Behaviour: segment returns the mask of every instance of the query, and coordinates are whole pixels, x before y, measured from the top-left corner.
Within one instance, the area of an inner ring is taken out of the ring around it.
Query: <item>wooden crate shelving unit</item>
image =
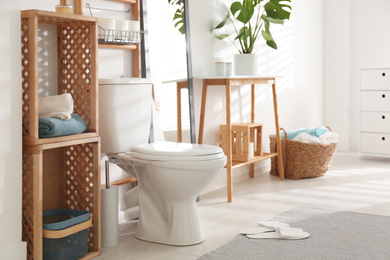
[[[231,129],[232,159],[233,163],[236,162],[247,162],[255,157],[259,157],[263,156],[262,145],[262,124],[254,123],[236,123],[231,125]],[[229,149],[227,140],[226,125],[219,125],[220,132],[221,146],[223,149],[225,154],[228,154],[228,149]],[[253,158],[251,158],[250,153],[250,143],[253,143]]]
[[[92,214],[92,225],[89,230],[88,253],[83,259],[90,259],[100,254],[100,140],[98,128],[97,59],[97,27],[95,18],[37,10],[26,10],[21,12],[22,26],[23,127],[23,230],[22,237],[27,243],[27,258],[36,260],[42,259],[42,211],[59,208],[87,210]],[[74,112],[83,118],[87,126],[87,131],[81,134],[52,138],[40,139],[38,127],[38,94],[40,90],[38,84],[39,80],[38,75],[39,66],[38,61],[38,26],[39,22],[57,25],[58,53],[58,94],[70,93],[74,100]]]

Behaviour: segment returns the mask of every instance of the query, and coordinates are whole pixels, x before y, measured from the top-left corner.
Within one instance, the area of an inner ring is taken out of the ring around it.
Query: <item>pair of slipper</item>
[[[290,227],[287,223],[284,223],[276,221],[269,221],[265,222],[258,222],[258,226],[253,228],[249,228],[240,232],[245,235],[249,238],[256,239],[303,239],[309,237],[310,235],[309,233],[302,230],[302,229]]]

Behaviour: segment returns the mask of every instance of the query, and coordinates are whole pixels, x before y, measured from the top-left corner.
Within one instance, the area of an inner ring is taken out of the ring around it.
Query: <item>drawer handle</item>
[[[382,98],[385,98],[386,97],[385,94],[382,94]]]
[[[385,119],[385,116],[383,114],[382,119]]]
[[[386,76],[386,74],[384,73],[382,73],[382,76]]]
[[[385,137],[382,137],[382,140],[385,141]]]

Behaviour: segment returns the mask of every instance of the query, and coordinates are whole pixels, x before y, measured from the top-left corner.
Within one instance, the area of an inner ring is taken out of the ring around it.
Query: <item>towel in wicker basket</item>
[[[289,179],[299,179],[323,176],[328,169],[332,161],[333,155],[336,150],[337,143],[333,143],[325,145],[322,144],[306,143],[287,139],[287,132],[282,128],[280,129],[284,131],[284,139],[281,139],[281,144],[285,177]],[[271,169],[270,174],[277,176],[279,176],[279,166],[277,162],[277,158],[273,157],[271,160]],[[276,136],[270,135],[270,150],[273,154],[277,149]]]

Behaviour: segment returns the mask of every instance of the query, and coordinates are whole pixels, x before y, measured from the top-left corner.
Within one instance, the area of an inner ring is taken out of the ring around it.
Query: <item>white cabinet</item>
[[[367,69],[361,71],[361,90],[390,90],[390,69]]]
[[[360,125],[360,152],[365,153],[384,155],[390,155],[390,69],[366,69],[361,71],[361,80]]]

